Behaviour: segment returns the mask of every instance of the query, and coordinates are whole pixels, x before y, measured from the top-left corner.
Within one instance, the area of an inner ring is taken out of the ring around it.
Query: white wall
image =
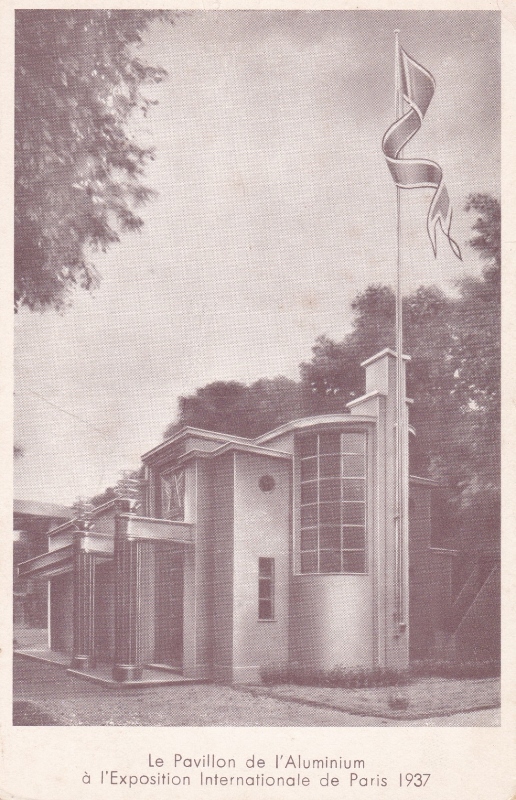
[[[233,677],[234,681],[259,680],[260,667],[268,664],[287,663],[288,655],[290,554],[290,502],[291,466],[290,461],[237,451],[235,458],[234,575],[234,604],[233,608],[234,630]],[[275,612],[273,621],[258,620],[258,561],[260,557],[275,558]],[[275,488],[269,492],[262,491],[259,486],[259,478],[265,475],[273,476]]]
[[[373,621],[371,579],[369,575],[337,575],[295,575],[292,581],[290,635],[290,662],[327,669],[340,665],[347,667],[373,666]]]

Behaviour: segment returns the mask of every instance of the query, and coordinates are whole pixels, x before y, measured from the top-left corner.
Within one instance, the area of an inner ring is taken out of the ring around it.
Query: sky
[[[469,192],[500,193],[499,17],[496,12],[388,11],[197,11],[179,15],[173,26],[154,24],[140,55],[168,71],[166,82],[146,92],[158,101],[145,121],[135,120],[131,135],[156,147],[156,158],[148,167],[145,180],[158,194],[143,210],[143,232],[123,235],[120,244],[92,257],[103,278],[95,294],[79,293],[65,314],[20,312],[15,321],[15,442],[24,449],[14,466],[14,495],[18,498],[70,504],[79,496],[90,496],[115,483],[123,469],[138,467],[140,455],[161,441],[164,429],[176,416],[177,397],[215,380],[252,381],[281,374],[297,379],[299,362],[309,360],[316,337],[324,333],[340,341],[350,329],[352,297],[372,283],[394,284],[396,256],[395,188],[381,153],[381,137],[394,118],[394,29],[399,28],[403,48],[434,74],[438,86],[422,127],[404,152],[439,162],[454,208],[452,234],[462,247],[464,262],[456,260],[442,235],[435,260],[426,231],[426,215],[432,190],[402,193],[402,275],[406,293],[423,284],[437,284],[452,292],[455,280],[466,272],[478,274],[482,265],[468,246],[473,218],[463,210]]]

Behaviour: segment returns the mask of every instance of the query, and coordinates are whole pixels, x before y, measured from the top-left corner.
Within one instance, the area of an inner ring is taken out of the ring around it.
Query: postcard
[[[511,5],[492,2],[364,3],[182,3],[166,9],[139,4],[12,4],[2,10],[5,187],[3,267],[3,386],[6,478],[2,494],[4,565],[0,798],[19,800],[198,798],[424,798],[428,800],[507,798],[515,794],[514,601],[512,406],[514,155],[516,17]]]

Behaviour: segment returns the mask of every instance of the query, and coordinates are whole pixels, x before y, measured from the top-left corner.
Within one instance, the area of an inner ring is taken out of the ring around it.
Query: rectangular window
[[[259,564],[258,589],[258,620],[270,620],[274,619],[274,558],[265,558],[259,557]]]
[[[300,530],[300,568],[302,573],[362,573],[366,571],[366,434],[362,430],[338,433],[334,432],[317,434],[313,433],[301,437],[299,444],[301,489]]]

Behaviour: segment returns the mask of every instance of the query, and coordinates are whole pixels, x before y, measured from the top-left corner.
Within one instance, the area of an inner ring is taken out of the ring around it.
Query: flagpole
[[[395,515],[395,617],[398,628],[404,627],[403,567],[404,495],[404,405],[405,401],[403,387],[403,319],[402,296],[402,258],[401,213],[401,187],[396,185],[396,210],[397,214],[396,229],[396,289],[395,312],[396,388],[396,419],[395,424],[396,436],[395,459],[396,486]],[[395,119],[402,117],[403,102],[400,71],[401,67],[400,60],[399,29],[395,29]]]
[[[408,451],[408,417],[405,393],[403,353],[403,310],[402,306],[403,270],[401,189],[434,188],[434,194],[427,213],[427,230],[435,256],[437,231],[439,226],[454,254],[461,260],[460,248],[450,235],[452,212],[448,193],[444,184],[442,169],[436,162],[425,159],[400,158],[404,147],[419,130],[435,91],[435,81],[431,73],[399,47],[399,30],[395,30],[395,119],[383,136],[382,149],[396,186],[396,285],[395,346],[396,354],[395,469],[395,507],[394,511],[395,541],[394,615],[398,635],[406,630],[408,622],[406,615],[407,609],[408,529],[408,496],[409,474]]]

